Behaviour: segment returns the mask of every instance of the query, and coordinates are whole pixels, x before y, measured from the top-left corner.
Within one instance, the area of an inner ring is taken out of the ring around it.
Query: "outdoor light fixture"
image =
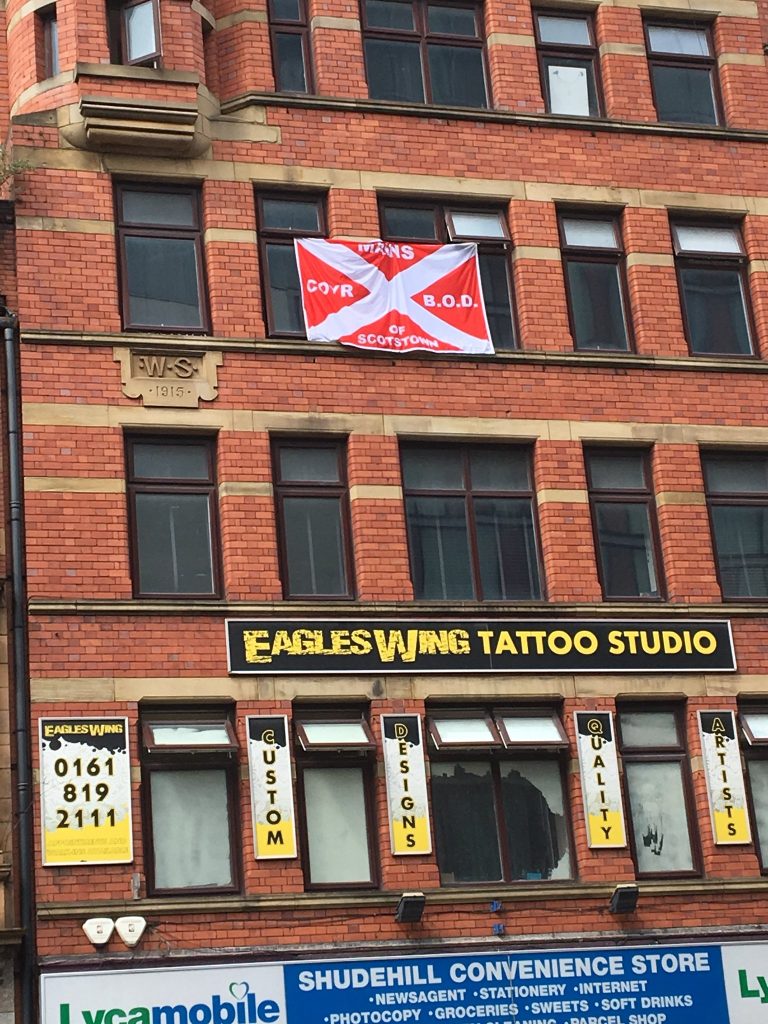
[[[637,907],[639,896],[639,890],[637,885],[631,884],[617,885],[611,897],[609,908],[609,912],[613,914],[622,914],[631,913],[635,911]]]
[[[421,921],[425,905],[425,895],[421,892],[406,892],[402,894],[397,907],[394,920],[399,923],[415,923]]]

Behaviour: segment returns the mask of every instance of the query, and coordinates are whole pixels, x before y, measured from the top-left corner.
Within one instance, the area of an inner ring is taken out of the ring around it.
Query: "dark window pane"
[[[500,764],[502,802],[510,860],[510,878],[528,880],[569,878],[571,874],[569,847],[559,765],[553,761],[515,761]]]
[[[340,499],[335,497],[287,497],[282,501],[285,533],[285,553],[288,581],[288,590],[291,595],[344,595],[348,590],[344,563],[341,509]]]
[[[715,539],[715,546],[723,594],[727,597],[768,597],[768,507],[754,506],[716,506],[711,508]]]
[[[272,19],[276,20],[301,22],[303,20],[301,8],[299,0],[270,0],[270,10]]]
[[[431,790],[438,862],[443,883],[497,881],[502,877],[491,766],[483,762],[447,763],[433,762],[431,769],[432,783]]]
[[[591,454],[588,458],[592,488],[605,490],[622,489],[646,489],[643,456],[639,453],[629,453],[625,454]]]
[[[584,349],[610,349],[627,350],[628,344],[619,273],[619,267],[615,264],[586,261],[581,263],[569,258],[566,264],[569,287],[569,294],[576,347]]]
[[[498,450],[490,449],[477,449],[470,452],[471,483],[474,490],[498,491],[526,491],[530,489],[529,461],[526,452],[514,452],[507,448]]]
[[[544,56],[542,61],[545,72],[547,87],[549,112],[559,114],[579,116],[598,116],[599,112],[592,61],[575,58],[553,57]]]
[[[678,67],[666,65],[651,65],[651,71],[655,100],[659,120],[674,123],[706,124],[717,125],[717,115],[713,89],[711,72],[709,68]]]
[[[272,333],[284,333],[303,334],[305,329],[300,290],[298,270],[293,246],[267,243],[266,250],[271,311],[271,321],[270,328]]]
[[[477,38],[476,16],[474,7],[464,8],[431,4],[428,7],[428,29],[430,33],[470,37]]]
[[[374,39],[366,39],[365,50],[370,97],[376,99],[411,102],[424,102],[424,93],[419,43],[414,42]]]
[[[405,449],[402,453],[403,478],[405,487],[419,489],[446,490],[458,490],[464,488],[462,452],[457,448],[439,449],[426,449]]]
[[[303,481],[336,483],[340,482],[339,465],[339,453],[336,447],[327,449],[312,447],[286,446],[280,448],[280,474],[282,482],[297,481]]]
[[[768,459],[759,457],[748,458],[724,455],[720,456],[708,456],[703,460],[708,491],[716,493],[768,493]]]
[[[680,277],[683,304],[690,337],[691,348],[696,353],[750,354],[752,350],[746,312],[741,273],[738,269],[698,267],[680,267]]]
[[[638,869],[639,873],[666,873],[690,870],[694,867],[689,834],[681,766],[679,762],[651,763],[625,762],[624,769],[631,810]]]
[[[597,501],[595,505],[595,514],[599,552],[603,576],[603,584],[606,597],[658,597],[658,585],[655,571],[652,538],[648,510],[644,503],[610,503]]]
[[[132,5],[124,9],[125,38],[127,51],[126,58],[129,63],[138,61],[155,54],[157,50],[155,28],[154,5],[153,0],[145,0],[145,2]]]
[[[212,886],[226,887],[233,884],[231,864],[229,816],[226,774],[220,770],[196,770],[188,771],[150,772],[150,785],[155,888],[166,889]]]
[[[412,3],[398,0],[366,0],[366,15],[367,25],[372,28],[380,28],[398,30],[414,30],[415,26]]]
[[[276,73],[276,86],[278,90],[305,93],[307,89],[304,61],[303,38],[299,33],[283,33],[274,33]]]
[[[483,600],[519,600],[540,598],[539,574],[531,505],[528,499],[485,499],[476,498],[474,502],[475,525]]]
[[[122,217],[124,223],[137,224],[152,224],[165,227],[196,227],[196,204],[193,195],[181,193],[139,191],[123,188],[121,192],[122,198]]]
[[[494,346],[498,349],[512,349],[516,346],[512,315],[508,260],[505,253],[482,253],[478,256],[481,282],[487,317]]]
[[[137,493],[135,498],[137,545],[139,577],[139,592],[146,594],[212,594],[213,584],[209,500],[207,495]]]
[[[465,503],[464,498],[411,497],[406,500],[406,510],[414,592],[416,599],[471,599],[475,597],[471,574]]]
[[[202,445],[185,445],[169,443],[157,444],[145,444],[138,442],[132,445],[133,459],[133,477],[147,479],[182,480],[199,480],[208,481],[210,477],[207,447]]]
[[[300,232],[318,233],[320,229],[318,203],[313,200],[263,198],[261,204],[261,225],[262,229],[290,230]]]
[[[480,48],[430,44],[427,46],[432,96],[432,101],[436,104],[483,108],[487,105],[482,53]]]
[[[382,226],[386,237],[399,237],[411,239],[434,240],[438,239],[434,209],[430,208],[396,207],[389,204],[382,208]]]
[[[768,866],[768,760],[748,760],[748,769],[751,793],[760,854],[760,859],[764,868]]]
[[[198,273],[196,243],[191,239],[153,238],[128,235],[124,237],[128,299],[128,321],[133,326],[177,327],[200,328],[202,323],[198,285]]]

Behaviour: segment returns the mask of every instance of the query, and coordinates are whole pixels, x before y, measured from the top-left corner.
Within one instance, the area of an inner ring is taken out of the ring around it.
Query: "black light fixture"
[[[421,921],[425,905],[425,895],[421,892],[406,892],[402,894],[397,907],[394,920],[399,923],[415,923]]]
[[[609,912],[613,914],[625,914],[634,912],[637,907],[639,896],[639,890],[637,885],[633,884],[624,884],[622,885],[617,885],[611,897],[609,908]]]

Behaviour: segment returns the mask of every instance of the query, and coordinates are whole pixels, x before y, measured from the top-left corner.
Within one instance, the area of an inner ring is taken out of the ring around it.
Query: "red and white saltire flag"
[[[295,247],[301,285],[301,294],[308,341],[339,342],[369,350],[407,352],[417,350],[490,354],[494,351],[482,296],[476,243],[440,245],[406,244],[378,240],[363,242],[296,238]]]

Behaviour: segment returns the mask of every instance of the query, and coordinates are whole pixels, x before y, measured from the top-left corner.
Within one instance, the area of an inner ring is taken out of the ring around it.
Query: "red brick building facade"
[[[15,182],[15,240],[23,418],[31,695],[36,756],[35,940],[45,1021],[95,1021],[96,1007],[119,1007],[104,1024],[144,1021],[119,985],[201,1024],[230,1011],[185,1008],[159,988],[168,968],[195,992],[202,964],[232,969],[233,1002],[245,971],[276,962],[445,955],[497,963],[545,949],[586,952],[597,949],[702,947],[712,971],[669,988],[605,986],[576,998],[534,975],[540,990],[452,996],[471,1019],[637,1024],[726,1018],[714,978],[723,955],[730,1021],[760,1020],[755,971],[767,914],[768,824],[766,618],[768,614],[768,245],[766,7],[761,0],[630,0],[532,5],[525,0],[310,0],[159,0],[136,3],[6,0],[7,76],[2,98],[14,157],[27,165]],[[292,239],[307,236],[395,243],[477,241],[495,356],[376,351],[305,341]],[[423,733],[407,771],[425,772],[425,808],[415,856],[392,851],[382,716]],[[592,777],[579,759],[574,712],[598,715],[620,774]],[[716,712],[729,750],[727,797],[707,756],[699,712]],[[259,743],[285,718],[290,760],[278,778],[258,774]],[[295,821],[296,847],[282,858],[254,843],[278,801],[282,820]],[[85,920],[136,916],[147,922],[138,944],[85,934]],[[585,801],[609,806],[627,841],[600,846],[585,817]],[[375,662],[392,628],[422,651]],[[402,893],[426,895],[420,922],[394,919]],[[618,884],[638,885],[637,909],[613,913],[608,905]],[[373,1021],[342,998],[339,1024]],[[288,1009],[261,1008],[260,1021],[313,1015]],[[93,739],[125,718],[114,749]],[[712,804],[739,827],[713,832]],[[130,787],[130,820],[119,806],[121,787]],[[77,767],[77,724],[89,738]]]

